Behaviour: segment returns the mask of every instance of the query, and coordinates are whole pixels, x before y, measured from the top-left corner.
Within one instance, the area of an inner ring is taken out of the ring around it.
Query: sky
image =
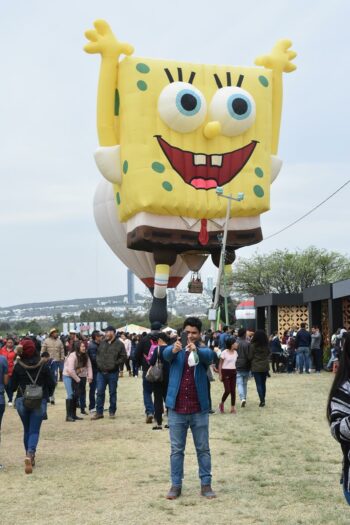
[[[99,57],[82,52],[85,41],[84,33],[98,17],[106,19],[119,39],[134,44],[136,56],[177,59],[200,63],[212,63],[252,65],[256,57],[269,51],[279,38],[290,38],[297,54],[295,73],[284,76],[284,104],[278,156],[285,163],[271,190],[271,210],[262,217],[263,234],[267,237],[302,215],[348,180],[350,172],[349,147],[346,142],[350,135],[348,22],[350,18],[350,3],[346,0],[296,0],[292,2],[281,0],[220,0],[216,2],[204,0],[166,2],[159,0],[119,2],[115,0],[82,0],[51,2],[40,0],[3,0],[0,4],[2,70],[0,88],[0,237],[1,247],[0,272],[0,307],[22,303],[120,294],[126,292],[126,269],[103,241],[94,223],[92,202],[95,189],[101,177],[94,162],[93,153],[98,145],[95,118]],[[321,248],[348,253],[347,228],[350,218],[350,184],[313,214],[285,232],[255,246],[239,249],[238,256],[248,257],[257,251],[264,253],[277,249],[303,249],[311,244]],[[202,277],[216,276],[216,268],[208,261],[202,272]],[[143,285],[138,281],[136,291],[143,291]]]

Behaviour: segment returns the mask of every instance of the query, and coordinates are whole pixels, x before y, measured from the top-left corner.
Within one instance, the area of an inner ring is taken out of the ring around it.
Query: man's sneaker
[[[244,408],[246,405],[246,401],[244,398],[241,402],[241,408]]]
[[[96,412],[90,419],[92,420],[96,420],[104,418],[104,415],[102,414],[100,414]]]
[[[170,490],[169,491],[166,496],[166,499],[173,500],[177,499],[181,494],[181,486],[171,486]]]
[[[115,419],[116,417],[115,413],[109,413],[109,418],[111,419]]]
[[[216,495],[214,491],[212,490],[211,485],[202,485],[201,488],[201,495],[204,497],[208,499],[212,499],[216,498]]]
[[[96,412],[96,408],[92,409],[89,410],[90,414],[94,414]]]
[[[13,405],[13,404],[10,400],[8,403],[9,408],[10,407],[14,406]]]
[[[50,401],[51,405],[55,405],[55,399],[53,398],[52,397]]]
[[[259,405],[259,407],[265,407],[265,401],[261,401]]]
[[[223,414],[224,412],[224,403],[220,403],[218,408],[219,412]]]
[[[153,415],[151,414],[147,414],[146,417],[146,423],[148,424],[152,424],[153,422]]]

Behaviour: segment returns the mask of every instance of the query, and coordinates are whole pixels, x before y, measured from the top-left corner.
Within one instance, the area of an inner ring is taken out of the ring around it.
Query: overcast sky
[[[279,38],[290,38],[297,53],[297,71],[284,77],[284,103],[279,154],[285,164],[272,190],[271,211],[265,214],[262,220],[264,235],[268,236],[304,213],[332,192],[350,177],[349,146],[350,129],[348,24],[350,19],[350,3],[346,0],[274,1],[200,0],[168,2],[161,0],[119,2],[115,0],[81,0],[53,2],[26,0],[0,2],[2,58],[0,92],[0,178],[1,182],[0,201],[1,254],[0,271],[0,306],[29,302],[117,294],[126,292],[126,270],[101,238],[94,223],[92,207],[93,194],[100,178],[92,156],[97,144],[95,112],[99,57],[83,53],[84,33],[96,18],[106,18],[119,38],[134,44],[136,56],[177,59],[195,62],[252,65],[255,57],[269,51]],[[349,186],[312,215],[286,232],[254,247],[241,249],[239,255],[247,256],[257,250],[265,252],[278,248],[304,248],[311,244],[348,253]],[[217,274],[215,268],[208,262],[203,272],[204,277]],[[136,289],[144,290],[140,282]]]

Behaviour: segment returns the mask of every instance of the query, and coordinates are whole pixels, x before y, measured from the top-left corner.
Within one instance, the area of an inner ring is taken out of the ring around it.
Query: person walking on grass
[[[14,340],[12,337],[8,337],[4,346],[0,350],[0,354],[6,358],[8,365],[8,382],[5,387],[5,389],[8,399],[8,406],[12,407],[13,396],[13,392],[11,383],[11,379],[13,372],[14,367],[17,353],[16,355]]]
[[[5,388],[8,383],[8,364],[7,360],[4,356],[0,355],[0,444],[1,442],[1,426],[2,420],[5,410],[5,395],[4,397]],[[3,467],[3,466],[0,462],[0,471]]]
[[[125,362],[126,355],[125,346],[120,340],[116,338],[116,329],[112,326],[108,326],[105,331],[105,337],[101,342],[98,349],[96,360],[98,369],[97,376],[97,387],[96,410],[95,414],[91,418],[91,420],[103,419],[104,415],[105,392],[108,384],[109,390],[109,417],[114,420],[117,407],[117,389],[120,365]]]
[[[163,376],[162,381],[153,383],[154,399],[154,414],[156,425],[152,427],[152,430],[162,430],[164,407],[164,401],[166,400],[169,378],[169,363],[164,360],[163,352],[170,342],[170,337],[165,333],[159,332],[158,336],[154,336],[157,338],[158,345],[154,352],[150,361],[150,365],[153,366],[159,361],[162,365]],[[168,429],[168,424],[164,426]]]
[[[343,456],[341,483],[346,501],[350,506],[350,334],[347,334],[344,339],[343,350],[340,355],[339,366],[334,379],[329,395],[327,406],[327,418],[330,425],[331,434],[340,444]]]
[[[250,373],[251,366],[250,343],[247,338],[247,333],[245,328],[240,328],[238,331],[237,343],[238,343],[237,353],[238,353],[236,364],[237,376],[237,388],[241,403],[242,408],[246,407],[248,381]]]
[[[255,380],[257,391],[260,401],[259,407],[265,407],[266,387],[266,381],[269,371],[269,359],[270,355],[269,342],[266,333],[262,330],[257,330],[254,334],[250,343],[251,357],[251,370]]]
[[[201,488],[201,495],[209,499],[217,497],[211,487],[211,457],[209,445],[209,410],[207,369],[213,360],[213,351],[201,344],[201,334],[202,324],[199,318],[189,317],[184,321],[183,329],[187,336],[187,343],[184,348],[180,339],[172,345],[167,347],[163,353],[164,359],[170,363],[169,382],[166,403],[169,413],[168,418],[169,422],[171,451],[170,457],[171,477],[171,487],[166,498],[172,500],[176,499],[181,495],[184,472],[184,461],[187,433],[190,427],[197,455]]]
[[[235,406],[236,402],[236,364],[238,356],[237,350],[238,348],[238,343],[234,337],[231,337],[226,340],[226,349],[220,354],[219,371],[219,379],[223,382],[224,388],[224,393],[220,404],[219,405],[219,412],[224,414],[224,404],[229,395],[231,396],[231,413],[236,414],[236,410]]]
[[[54,376],[56,385],[57,385],[59,378],[59,371],[63,372],[64,358],[64,349],[62,341],[60,340],[58,330],[55,328],[50,328],[49,335],[44,341],[41,348],[41,352],[48,352],[50,356],[51,360],[51,366],[52,372]],[[54,395],[50,400],[51,404],[55,404]]]
[[[17,393],[15,405],[23,425],[24,434],[23,438],[26,455],[25,458],[25,474],[31,474],[35,463],[35,456],[39,440],[40,430],[44,415],[46,412],[47,399],[53,394],[55,387],[55,383],[48,365],[46,361],[41,359],[39,354],[36,350],[33,340],[29,338],[23,338],[17,348],[17,354],[20,358],[14,368],[12,379],[12,383],[13,391]],[[30,390],[34,391],[30,400],[28,393]]]
[[[310,365],[310,353],[311,337],[310,333],[306,329],[306,324],[301,322],[300,328],[296,336],[296,354],[297,368],[299,368],[299,373],[302,374],[304,370],[305,365],[305,371],[308,375],[311,372],[309,371]]]

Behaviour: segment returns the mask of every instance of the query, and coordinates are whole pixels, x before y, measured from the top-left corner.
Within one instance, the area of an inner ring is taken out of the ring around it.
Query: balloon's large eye
[[[183,82],[173,82],[165,87],[160,94],[158,101],[158,111],[161,118],[165,124],[175,131],[183,133],[192,132],[202,124],[206,117],[207,110],[205,98],[200,91],[191,84]]]
[[[256,112],[255,102],[252,96],[246,91],[238,87],[225,87],[218,90],[215,94],[210,105],[210,118],[215,121],[219,121],[221,125],[222,133],[227,136],[235,136],[243,133],[252,126],[255,120]]]

